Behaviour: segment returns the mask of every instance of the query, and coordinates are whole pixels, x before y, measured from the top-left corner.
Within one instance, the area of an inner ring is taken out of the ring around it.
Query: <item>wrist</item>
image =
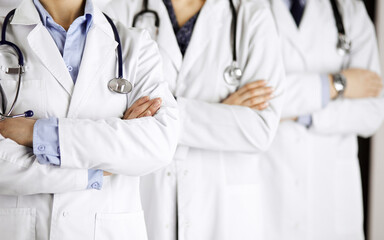
[[[347,80],[345,76],[341,73],[337,73],[332,75],[332,83],[334,90],[335,88],[336,94],[336,98],[340,98],[344,96],[345,91],[347,84]]]
[[[34,125],[36,121],[37,120],[32,120],[34,121],[30,121],[29,124],[27,131],[26,139],[25,139],[26,141],[25,146],[30,147],[32,148],[33,146],[33,135]]]
[[[335,88],[335,87],[333,83],[333,75],[329,74],[328,76],[329,82],[330,94],[330,98],[333,99],[334,99],[338,96],[337,91]]]

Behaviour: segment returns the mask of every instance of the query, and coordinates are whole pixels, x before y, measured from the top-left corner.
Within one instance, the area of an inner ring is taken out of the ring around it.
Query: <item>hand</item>
[[[223,104],[236,105],[249,107],[258,110],[262,110],[266,109],[269,105],[268,101],[273,98],[273,91],[272,87],[267,87],[267,82],[264,80],[257,80],[259,81],[252,82],[245,85],[238,90],[222,101]]]
[[[280,119],[280,122],[291,121],[297,121],[298,119],[298,117],[287,117],[289,118],[284,118]]]
[[[371,71],[363,69],[348,69],[341,72],[346,77],[347,81],[346,88],[344,94],[344,98],[364,98],[375,97],[379,96],[383,87],[382,81],[379,75]],[[334,89],[333,80],[331,76],[331,97],[334,98],[337,96],[336,90]]]
[[[103,171],[103,176],[111,176],[112,174],[112,173],[105,171]]]
[[[157,98],[150,100],[148,96],[146,96],[139,99],[129,108],[128,108],[124,114],[123,119],[131,119],[143,117],[152,116],[158,111],[161,106],[162,101],[161,98]]]
[[[36,120],[28,118],[24,118],[20,117],[20,118],[7,119],[2,121],[0,121],[0,133],[3,137],[8,138],[12,140],[21,145],[23,145],[28,147],[32,147],[33,139],[33,130]]]

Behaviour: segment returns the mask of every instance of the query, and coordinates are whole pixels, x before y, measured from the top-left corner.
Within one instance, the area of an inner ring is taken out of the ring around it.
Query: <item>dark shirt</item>
[[[199,14],[199,12],[197,13],[192,17],[181,27],[179,27],[173,7],[171,0],[163,0],[168,12],[173,28],[180,50],[183,56],[185,56],[184,55],[189,44],[190,40],[192,36],[193,29]]]

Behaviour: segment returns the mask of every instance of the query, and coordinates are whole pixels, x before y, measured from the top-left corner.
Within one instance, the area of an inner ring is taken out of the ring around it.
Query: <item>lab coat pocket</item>
[[[97,213],[96,218],[95,240],[118,240],[122,239],[137,240],[147,240],[144,218],[144,215],[142,211],[138,212],[130,213]]]
[[[0,208],[0,238],[3,240],[34,240],[35,238],[36,211],[36,209],[26,208]]]

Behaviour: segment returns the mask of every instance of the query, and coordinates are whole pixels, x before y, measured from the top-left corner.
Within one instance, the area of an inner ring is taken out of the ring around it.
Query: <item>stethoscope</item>
[[[232,85],[239,85],[239,81],[242,76],[242,70],[239,68],[237,60],[236,44],[237,24],[237,13],[233,1],[229,0],[232,14],[232,51],[232,64],[227,67],[224,71],[224,79],[227,84]],[[346,35],[343,22],[338,8],[335,0],[331,0],[331,4],[336,22],[336,26],[338,30],[338,39],[336,48],[338,53],[343,56],[349,54],[351,49],[351,41]],[[156,11],[148,9],[148,0],[143,0],[143,9],[134,16],[133,22],[132,26],[135,27],[138,20],[140,16],[147,14],[152,14],[155,19],[155,26],[158,30],[160,23],[160,19]]]
[[[7,26],[11,18],[15,13],[16,8],[8,13],[4,20],[2,31],[2,37],[0,42],[0,46],[8,46],[12,48],[16,52],[18,59],[18,67],[12,68],[4,68],[6,74],[18,74],[18,81],[16,93],[11,107],[8,112],[6,112],[7,104],[7,100],[5,96],[5,92],[1,85],[0,86],[1,102],[0,121],[4,120],[8,118],[27,117],[32,117],[35,113],[31,110],[25,111],[24,113],[11,116],[20,93],[21,85],[21,76],[24,71],[24,57],[22,52],[19,47],[15,44],[6,40],[6,34]],[[123,94],[127,94],[132,91],[133,86],[129,81],[123,78],[123,70],[122,51],[120,39],[117,29],[112,20],[105,14],[104,14],[106,18],[111,26],[113,31],[115,40],[118,44],[117,49],[118,73],[118,77],[111,79],[108,83],[108,89],[116,93]]]
[[[338,30],[338,37],[337,48],[337,52],[342,56],[350,54],[351,47],[352,43],[351,40],[347,37],[341,15],[337,5],[336,0],[330,0],[331,3],[334,16],[336,22],[336,26]]]
[[[229,0],[232,16],[232,64],[225,68],[223,75],[225,81],[228,85],[237,86],[239,85],[239,82],[242,76],[242,70],[239,68],[237,60],[236,44],[237,24],[237,13],[233,1]],[[146,14],[152,14],[155,19],[155,26],[158,30],[160,23],[160,19],[156,11],[148,9],[148,0],[143,0],[143,9],[134,16],[132,26],[135,27],[137,22],[140,17]]]

